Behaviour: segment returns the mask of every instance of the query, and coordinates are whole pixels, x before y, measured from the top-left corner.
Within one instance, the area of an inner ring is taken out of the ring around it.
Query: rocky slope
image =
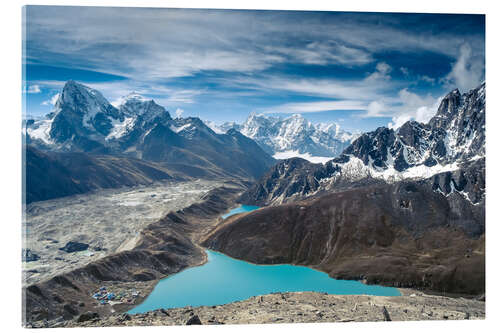
[[[132,315],[122,314],[115,314],[109,317],[101,318],[90,313],[68,322],[61,322],[55,321],[34,323],[33,327],[82,327],[135,326],[170,325],[184,325],[259,324],[282,323],[354,322],[393,321],[448,320],[472,320],[485,318],[485,302],[479,300],[460,298],[455,298],[433,295],[427,295],[409,290],[402,290],[404,296],[389,297],[377,296],[347,295],[331,295],[309,292],[287,293],[278,293],[253,297],[243,301],[217,306],[208,307],[161,309],[143,314]]]
[[[25,148],[25,156],[26,204],[36,201],[45,200],[93,191],[98,189],[149,184],[155,181],[174,179],[183,179],[179,173],[169,170],[164,166],[141,160],[122,156],[102,155],[93,155],[81,152],[69,153],[61,153],[39,150],[29,145]]]
[[[219,126],[209,123],[214,130],[224,133],[230,129],[234,129],[239,131],[246,136],[254,140],[267,152],[271,155],[286,152],[290,154],[307,154],[311,156],[332,157],[338,156],[357,136],[345,131],[341,129],[339,125],[334,123],[326,124],[314,124],[298,114],[285,118],[272,117],[261,114],[251,114],[244,123],[238,124],[231,122],[225,123]]]
[[[266,264],[287,263],[310,266],[326,272],[332,277],[344,279],[363,279],[370,283],[417,288],[440,291],[476,294],[484,292],[485,285],[484,248],[485,215],[484,199],[476,205],[454,187],[456,178],[449,174],[439,174],[432,178],[420,181],[403,181],[391,184],[384,183],[362,186],[282,205],[265,207],[255,211],[229,218],[215,229],[203,242],[204,246],[247,261]],[[467,175],[484,179],[484,168],[482,176],[470,171]],[[477,186],[464,180],[471,187]]]
[[[443,99],[436,115],[426,124],[411,121],[406,123],[396,131],[383,127],[362,135],[346,148],[342,154],[323,165],[314,165],[308,162],[298,162],[293,159],[281,161],[266,174],[243,196],[242,201],[252,204],[277,204],[297,200],[320,193],[337,190],[359,184],[382,182],[392,183],[400,180],[411,179],[425,179],[437,174],[450,172],[455,176],[453,185],[460,192],[474,203],[481,201],[484,194],[484,177],[478,181],[472,181],[475,186],[464,187],[462,174],[467,169],[475,169],[478,161],[484,169],[485,149],[485,83],[463,95],[456,89]],[[449,183],[446,191],[442,188],[438,189],[446,194],[451,191]]]
[[[382,127],[373,132],[363,134],[344,151],[345,155],[361,160],[365,166],[388,177],[397,172],[413,171],[419,177],[418,167],[431,173],[430,168],[438,166],[442,168],[453,163],[473,160],[485,156],[485,82],[478,87],[462,95],[457,88],[444,97],[435,116],[426,124],[410,121],[406,123],[396,131]],[[427,176],[426,172],[421,176]]]

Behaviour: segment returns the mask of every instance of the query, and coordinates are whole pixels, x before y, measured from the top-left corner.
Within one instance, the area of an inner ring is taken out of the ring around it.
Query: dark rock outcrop
[[[202,325],[202,323],[200,319],[197,315],[193,315],[186,323],[186,325]]]
[[[359,158],[366,165],[384,170],[393,166],[396,171],[403,171],[411,167],[422,165],[431,166],[437,164],[444,165],[459,161],[467,161],[478,156],[484,156],[485,150],[485,82],[478,87],[462,95],[457,89],[451,92],[443,98],[436,114],[426,125],[415,121],[408,121],[396,130],[381,127],[374,131],[362,135],[344,150],[343,154]]]
[[[35,261],[36,261],[40,259],[40,257],[38,254],[34,253],[29,249],[22,249],[22,261],[26,262]]]
[[[82,314],[78,317],[77,322],[79,323],[99,318],[99,314],[96,312],[87,312]]]
[[[70,241],[63,247],[58,249],[60,250],[69,253],[83,251],[87,250],[89,247],[89,245],[85,243],[76,242]]]

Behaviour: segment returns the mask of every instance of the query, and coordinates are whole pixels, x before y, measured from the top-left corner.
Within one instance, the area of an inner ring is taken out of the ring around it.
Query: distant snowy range
[[[343,150],[351,144],[361,133],[351,133],[341,129],[339,124],[335,123],[322,123],[314,124],[306,119],[301,114],[295,114],[286,118],[269,116],[265,114],[260,114],[252,113],[241,125],[234,122],[228,122],[218,125],[211,121],[204,121],[208,126],[217,133],[225,133],[231,129],[236,130],[258,143],[264,151],[271,155],[276,159],[285,159],[295,157],[299,157],[314,163],[324,163],[341,154]]]

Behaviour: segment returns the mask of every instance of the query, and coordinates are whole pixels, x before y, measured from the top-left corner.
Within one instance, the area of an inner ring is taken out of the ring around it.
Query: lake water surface
[[[327,274],[307,267],[288,265],[255,265],[241,260],[237,260],[217,252],[206,250],[208,257],[208,262],[201,266],[190,268],[161,280],[150,295],[140,305],[129,311],[130,314],[141,313],[161,308],[168,308],[189,306],[218,305],[246,299],[250,297],[276,292],[313,291],[334,294],[360,294],[390,296],[399,296],[400,292],[395,288],[372,285],[366,285],[358,281],[338,280],[330,278]],[[239,212],[250,211],[240,207]],[[227,213],[226,217],[234,214]]]
[[[241,213],[248,212],[261,208],[259,206],[243,205],[242,205],[238,207],[233,209],[229,212],[226,214],[222,215],[222,218],[225,219],[230,216]]]

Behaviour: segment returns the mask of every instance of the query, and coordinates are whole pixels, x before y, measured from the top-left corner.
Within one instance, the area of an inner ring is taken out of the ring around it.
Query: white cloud
[[[414,119],[419,122],[426,123],[435,115],[439,106],[440,100],[439,98],[433,105],[429,106],[423,106],[418,108],[415,114]]]
[[[24,92],[32,94],[40,93],[41,91],[40,86],[35,84],[36,85],[32,85],[26,86],[25,85]]]
[[[354,66],[363,65],[373,61],[372,55],[367,51],[363,49],[349,46],[330,40],[326,42],[318,41],[309,43],[302,47],[292,46],[265,46],[263,49],[271,54],[275,54],[280,56],[282,62],[288,59],[289,61],[298,63],[314,65],[343,64],[341,65]]]
[[[319,112],[341,110],[366,110],[366,103],[360,101],[344,100],[339,101],[328,101],[310,102],[288,103],[283,104],[276,107],[265,110],[265,113],[304,113]]]
[[[481,56],[473,56],[472,50],[469,44],[464,44],[460,47],[458,59],[453,65],[451,72],[445,77],[443,81],[450,89],[457,88],[462,91],[467,91],[476,87],[480,84],[483,79],[484,67],[484,58]]]
[[[184,112],[184,110],[179,108],[177,108],[175,112],[177,118],[180,118]]]
[[[390,78],[389,74],[392,70],[391,66],[384,62],[378,62],[376,66],[376,71],[369,75],[365,80],[370,81],[389,80]]]
[[[423,75],[418,77],[418,79],[421,81],[428,82],[426,83],[434,84],[436,80],[435,79],[430,77],[426,75]]]
[[[36,47],[28,50],[29,59],[41,64],[58,64],[63,67],[78,68],[125,76],[126,80],[103,83],[87,83],[112,101],[134,90],[153,97],[160,104],[174,109],[186,103],[194,103],[198,95],[205,93],[226,93],[225,89],[238,86],[238,93],[270,94],[270,90],[283,91],[335,100],[304,103],[290,103],[277,107],[282,112],[312,112],[359,108],[367,111],[365,116],[426,119],[432,111],[432,101],[423,95],[419,101],[402,93],[396,97],[389,97],[409,83],[391,79],[392,69],[386,62],[378,62],[373,72],[355,80],[286,77],[282,74],[271,76],[259,72],[278,64],[302,64],[315,65],[338,64],[348,68],[374,63],[376,56],[391,51],[421,54],[432,52],[454,58],[453,69],[441,83],[458,86],[462,90],[478,84],[484,74],[484,35],[480,33],[455,34],[448,31],[427,31],[424,25],[414,31],[400,28],[398,18],[387,16],[348,14],[349,19],[322,19],[320,14],[311,13],[198,10],[74,7],[34,7],[28,12],[27,43]],[[211,81],[223,82],[219,91],[187,89],[164,84],[166,78],[191,76],[209,71]],[[399,67],[404,76],[410,75],[409,68]],[[432,84],[432,78],[423,76],[419,79]],[[413,16],[404,17],[410,25]],[[412,72],[411,76],[418,80],[418,73]]]
[[[400,91],[398,95],[401,105],[395,109],[397,113],[392,117],[392,121],[388,125],[389,128],[398,128],[408,121],[412,119],[426,124],[436,113],[442,98],[441,97],[436,99],[429,94],[425,96],[421,96],[409,91],[406,87]]]
[[[184,76],[190,76],[201,71],[230,71],[252,73],[280,63],[325,64],[339,64],[347,66],[358,66],[373,62],[375,54],[381,51],[429,51],[455,57],[459,44],[466,42],[479,51],[484,45],[483,36],[474,34],[456,35],[445,32],[409,31],[398,27],[398,19],[387,17],[382,22],[378,16],[368,17],[361,14],[349,14],[349,19],[338,19],[324,20],[319,13],[291,12],[285,14],[276,12],[158,9],[138,8],[56,7],[47,6],[29,10],[27,19],[28,43],[33,42],[38,48],[28,50],[30,58],[40,63],[53,64],[55,60],[61,65],[73,68],[90,69],[137,79],[146,76],[153,79]]]
[[[56,93],[58,94],[53,95],[50,99],[42,102],[41,104],[44,105],[55,105],[60,95],[60,93]]]
[[[268,95],[271,90],[285,91],[312,96],[326,97],[338,99],[371,101],[379,99],[396,85],[402,83],[391,82],[384,76],[390,72],[390,67],[383,64],[377,66],[378,68],[374,73],[370,73],[365,79],[357,80],[327,79],[298,79],[293,77],[275,76],[243,77],[227,79],[223,78],[218,81],[229,87],[235,87],[240,89],[255,90],[259,90]]]
[[[367,109],[367,114],[366,112],[365,117],[375,117],[382,116],[387,107],[385,105],[382,101],[373,101],[371,102],[370,102]]]
[[[399,91],[398,95],[403,105],[403,110],[415,110],[422,106],[428,106],[436,104],[436,99],[429,94],[424,96],[421,96],[415,93],[411,92],[406,88]]]
[[[405,114],[401,114],[403,115],[399,115],[392,118],[392,123],[391,121],[388,125],[388,127],[392,129],[396,129],[402,126],[403,124],[412,119],[411,115]]]

